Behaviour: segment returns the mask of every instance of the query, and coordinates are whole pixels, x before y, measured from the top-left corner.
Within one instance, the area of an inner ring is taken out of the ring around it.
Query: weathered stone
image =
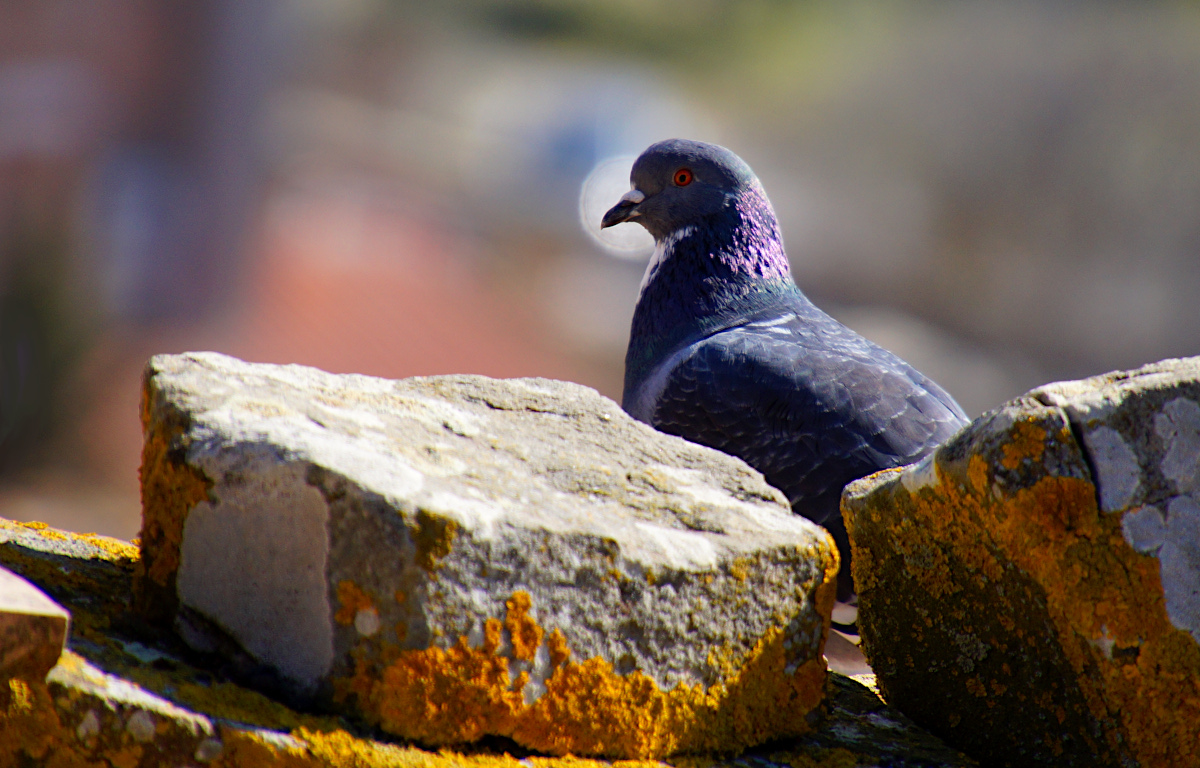
[[[218,354],[154,357],[145,380],[141,611],[151,617],[171,620],[193,647],[214,652],[230,639],[299,690],[330,699],[384,730],[431,744],[464,743],[492,733],[549,753],[656,756],[683,751],[736,751],[763,741],[809,731],[824,689],[822,650],[837,563],[828,534],[789,511],[781,495],[739,460],[654,431],[590,389],[562,382],[457,376],[394,381],[328,374],[299,366],[250,365]]]
[[[863,646],[886,700],[950,743],[995,765],[1166,766],[1184,764],[1200,752],[1200,465],[1200,358],[1165,361],[1137,370],[1042,387],[982,417],[930,458],[911,467],[883,472],[852,484],[843,495],[843,511],[851,534]]]
[[[797,740],[777,742],[768,749],[731,758],[686,758],[677,762],[612,762],[574,758],[530,757],[519,759],[502,752],[478,751],[466,754],[443,750],[435,752],[363,738],[333,721],[292,712],[283,707],[255,700],[256,694],[229,685],[199,685],[182,672],[156,674],[156,682],[200,705],[194,710],[171,701],[143,686],[105,672],[69,650],[44,681],[14,677],[0,684],[0,765],[216,765],[228,768],[531,768],[610,768],[617,766],[705,768],[790,768],[794,766],[886,766],[890,768],[972,768],[975,763],[924,732],[859,685],[835,673],[828,680],[828,718],[821,729]],[[232,719],[230,715],[271,722],[267,728]],[[218,714],[201,713],[206,704]]]
[[[69,620],[69,614],[32,584],[8,570],[0,566],[0,680],[15,676],[42,677],[56,664],[64,646]]]
[[[15,523],[0,519],[0,557],[72,609],[70,648],[45,679],[14,677],[0,684],[0,765],[142,765],[317,768],[607,768],[614,763],[573,758],[513,757],[495,749],[477,748],[468,754],[444,750],[436,752],[381,742],[364,736],[337,719],[301,713],[221,678],[218,670],[193,667],[171,634],[155,632],[143,622],[122,620],[130,598],[130,577],[137,564],[137,550],[128,543],[99,536],[58,531],[39,523]],[[825,714],[813,732],[728,759],[706,756],[673,761],[679,768],[785,768],[789,766],[887,766],[891,768],[970,767],[973,763],[909,721],[856,682],[832,673],[827,679]]]
[[[131,582],[139,550],[129,542],[95,534],[78,534],[59,531],[39,522],[20,523],[0,518],[0,564],[34,583],[71,614],[70,634],[77,636],[105,631],[113,619],[126,613],[129,607]]]
[[[49,672],[26,673],[0,681],[0,765],[198,765],[224,758],[219,764],[233,766],[269,764],[321,765],[325,762],[288,762],[305,751],[306,743],[289,735],[288,728],[323,725],[327,722],[312,717],[306,722],[258,694],[227,684],[214,685],[209,675],[192,670],[162,650],[153,649],[114,631],[114,625],[137,625],[121,620],[130,600],[130,578],[136,562],[137,548],[125,542],[91,534],[75,534],[53,529],[41,523],[18,523],[0,519],[0,560],[71,608],[71,651],[65,651]],[[205,715],[163,697],[164,691],[209,711]]]
[[[816,731],[785,744],[776,744],[774,749],[763,749],[732,762],[752,768],[766,768],[762,761],[765,756],[773,763],[789,766],[844,768],[875,767],[884,768],[968,768],[977,764],[974,760],[950,748],[915,724],[907,717],[881,700],[877,694],[854,679],[831,672],[827,697],[827,714]]]

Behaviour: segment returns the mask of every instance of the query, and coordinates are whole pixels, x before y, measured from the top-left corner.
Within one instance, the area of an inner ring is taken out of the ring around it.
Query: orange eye
[[[685,186],[689,184],[693,181],[693,175],[689,168],[681,168],[674,173],[673,180],[677,186]]]

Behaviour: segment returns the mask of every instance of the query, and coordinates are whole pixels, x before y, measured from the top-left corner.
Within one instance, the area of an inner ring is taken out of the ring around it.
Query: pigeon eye
[[[688,168],[681,168],[674,173],[673,180],[676,185],[681,187],[690,184],[693,180],[693,174]]]

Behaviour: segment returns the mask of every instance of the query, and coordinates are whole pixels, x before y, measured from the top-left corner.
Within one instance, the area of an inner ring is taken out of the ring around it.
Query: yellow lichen
[[[325,732],[308,729],[300,729],[291,734],[307,745],[312,755],[323,765],[351,768],[367,768],[375,766],[395,768],[530,768],[651,768],[667,768],[663,763],[648,761],[624,761],[604,762],[571,756],[552,758],[533,756],[521,759],[505,754],[462,754],[447,750],[432,752],[413,747],[364,741],[339,730]]]
[[[65,540],[69,537],[62,532],[50,527],[47,523],[38,521],[21,522],[13,521],[17,525],[35,531],[48,538],[59,540]]]
[[[465,636],[450,647],[402,651],[377,677],[369,665],[360,663],[353,681],[344,689],[358,693],[360,707],[371,722],[392,733],[433,744],[468,743],[488,734],[508,736],[529,747],[552,754],[568,753],[643,758],[698,751],[737,751],[770,738],[796,735],[810,730],[805,716],[822,702],[826,669],[819,653],[788,674],[782,627],[771,629],[743,658],[733,673],[711,687],[681,684],[666,692],[640,670],[621,676],[601,657],[573,663],[564,636],[556,629],[547,635],[530,617],[531,599],[522,591],[509,598],[504,624],[493,618],[485,623],[483,644],[473,649]],[[515,658],[532,659],[545,636],[553,667],[543,693],[531,704],[524,700],[527,672],[511,677],[509,658],[500,654],[501,626],[508,628]],[[836,564],[830,556],[824,582],[816,589],[817,610],[830,610]]]
[[[80,533],[75,536],[104,551],[114,559],[122,559],[134,561],[140,558],[140,541],[136,539],[132,542],[128,542],[95,533]]]
[[[718,674],[727,677],[733,674],[736,670],[738,659],[738,655],[731,646],[727,643],[719,647],[710,650],[705,661],[712,669],[717,670]]]
[[[314,755],[301,739],[301,746],[282,745],[276,741],[269,741],[261,733],[222,726],[220,736],[222,750],[219,765],[223,768],[249,768],[253,766],[270,766],[274,768],[328,768],[332,766],[339,768],[381,768],[388,763],[382,761],[370,762],[358,762],[351,760],[333,762]]]
[[[785,764],[794,768],[854,768],[862,764],[858,756],[848,750],[841,748],[831,748],[814,750],[813,754],[789,752],[775,752],[770,757],[772,762]]]
[[[10,694],[10,711],[22,713],[32,711],[34,705],[32,689],[27,681],[23,679],[14,677],[9,679],[8,683]]]
[[[175,682],[168,685],[174,700],[196,711],[227,720],[277,730],[287,730],[298,727],[305,719],[300,717],[291,709],[255,691],[229,683],[204,685],[186,682]],[[130,678],[153,690],[167,687],[162,678],[151,686],[147,674],[130,673]],[[318,718],[306,718],[310,721],[317,722]]]

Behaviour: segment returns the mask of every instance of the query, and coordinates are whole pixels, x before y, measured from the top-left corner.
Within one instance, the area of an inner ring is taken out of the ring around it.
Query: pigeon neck
[[[655,362],[681,345],[732,326],[766,305],[774,303],[783,295],[800,294],[791,277],[775,216],[761,189],[756,184],[723,210],[680,229],[657,242],[655,252],[645,274],[634,314],[626,363],[626,389],[648,375]]]

